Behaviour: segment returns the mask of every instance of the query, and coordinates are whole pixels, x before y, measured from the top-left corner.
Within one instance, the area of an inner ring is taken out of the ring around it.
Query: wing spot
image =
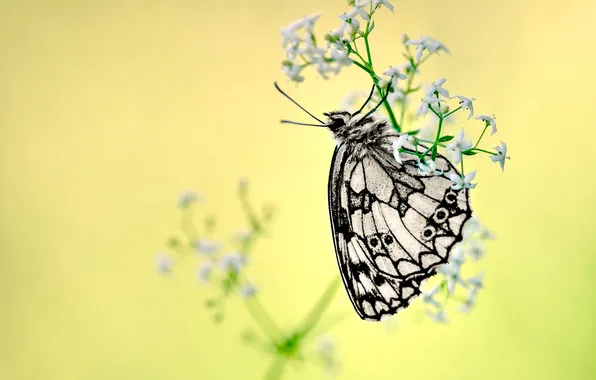
[[[392,244],[394,240],[393,239],[391,235],[387,234],[385,234],[385,236],[383,238],[384,243],[387,245],[388,245]]]
[[[370,246],[374,248],[375,247],[378,245],[378,241],[377,238],[373,237],[369,239],[369,242]]]
[[[440,207],[442,208],[437,208],[434,213],[433,218],[434,221],[439,224],[444,223],[447,219],[449,215],[449,213],[447,209]]]
[[[436,229],[432,226],[427,226],[422,232],[422,239],[425,241],[430,241],[436,234]]]

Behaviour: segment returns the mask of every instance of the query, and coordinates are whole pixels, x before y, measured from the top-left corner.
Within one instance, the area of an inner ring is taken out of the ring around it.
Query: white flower
[[[397,87],[398,81],[400,79],[407,79],[407,76],[399,72],[399,69],[396,67],[390,66],[388,70],[387,70],[382,74],[389,76],[390,76],[391,83],[391,87],[394,89],[398,88]]]
[[[440,288],[439,286],[432,288],[429,292],[423,292],[422,297],[423,302],[427,304],[433,305],[434,307],[438,308],[441,306],[439,302],[434,299],[434,297]]]
[[[301,65],[289,61],[285,61],[282,65],[282,70],[285,75],[291,80],[298,83],[303,81],[304,77],[300,75],[301,69],[302,69]]]
[[[393,154],[395,159],[398,163],[402,164],[402,161],[400,157],[400,153],[399,150],[408,139],[409,135],[405,134],[401,134],[398,139],[393,142],[392,146]]]
[[[441,323],[443,324],[447,322],[446,315],[444,309],[442,309],[435,312],[433,312],[429,310],[426,311],[426,313],[434,322]]]
[[[477,261],[478,260],[484,256],[485,252],[484,246],[478,241],[477,240],[473,240],[469,242],[468,241],[468,246],[466,251],[469,256],[473,259]]]
[[[179,195],[177,203],[179,207],[182,208],[186,208],[190,206],[193,203],[199,200],[199,197],[197,193],[193,191],[184,191]]]
[[[239,253],[229,253],[221,258],[219,262],[220,268],[225,272],[231,271],[234,272],[239,272],[247,264],[247,260],[245,256]]]
[[[221,242],[215,241],[211,241],[207,239],[203,238],[201,238],[196,241],[195,246],[197,253],[204,255],[208,255],[212,254],[218,250],[221,246]]]
[[[458,98],[460,100],[459,103],[463,110],[469,110],[469,112],[468,121],[474,114],[473,101],[477,100],[474,98],[468,98],[461,95],[455,95],[454,98]]]
[[[442,175],[444,171],[437,169],[436,164],[433,160],[429,159],[426,160],[427,164],[425,164],[421,161],[419,161],[418,166],[419,173],[425,175]]]
[[[344,49],[342,44],[342,48],[338,48],[336,45],[331,51],[330,57],[338,64],[338,65],[336,69],[336,73],[340,71],[341,66],[348,66],[352,64],[353,62],[351,58],[350,59],[346,49]]]
[[[461,267],[465,262],[464,253],[462,248],[459,244],[451,255],[449,262],[456,266]]]
[[[327,356],[332,356],[335,352],[335,345],[333,340],[327,336],[323,336],[318,338],[317,351],[321,354]]]
[[[360,4],[356,3],[354,7],[347,13],[347,16],[351,18],[355,18],[356,16],[360,16],[364,21],[368,21],[370,20],[370,16],[364,8],[364,7],[368,1],[364,4]]]
[[[252,231],[249,229],[242,229],[244,230],[240,230],[236,231],[235,236],[234,234],[235,239],[240,240],[238,241],[244,242],[250,239],[252,235]]]
[[[449,174],[449,178],[454,184],[451,188],[455,190],[468,189],[472,189],[476,187],[476,183],[472,184],[471,181],[475,178],[476,170],[467,174],[463,177],[457,174],[453,173]]]
[[[501,146],[496,146],[495,148],[499,154],[490,156],[490,159],[494,162],[499,162],[500,165],[502,169],[503,172],[504,170],[504,166],[506,157],[507,159],[510,158],[506,156],[507,151],[507,147],[505,143],[501,141]]]
[[[405,94],[403,90],[399,88],[394,88],[392,92],[391,91],[387,97],[387,101],[391,104],[397,103],[399,101],[406,99],[406,98]]]
[[[413,45],[418,46],[416,56],[416,61],[420,62],[422,55],[423,51],[426,50],[430,52],[430,53],[434,53],[438,54],[439,50],[442,50],[449,53],[449,50],[439,41],[427,36],[421,36],[421,38],[417,40],[409,40],[405,42],[405,45]]]
[[[446,78],[441,78],[430,84],[428,88],[426,93],[426,97],[431,97],[435,95],[435,93],[437,93],[445,97],[449,97],[449,93],[446,89],[442,88],[442,85],[446,82]]]
[[[430,104],[438,103],[440,102],[439,98],[435,97],[425,97],[421,99],[421,103],[418,109],[416,114],[416,118],[417,118],[422,115],[423,116],[427,114],[430,106]]]
[[[394,8],[392,4],[388,1],[390,0],[373,0],[372,5],[373,3],[373,8],[383,5],[387,8],[392,12],[394,12]]]
[[[475,276],[468,279],[467,282],[468,284],[472,286],[472,288],[477,289],[483,288],[483,272],[480,272],[479,274]]]
[[[455,152],[455,156],[454,161],[456,164],[461,162],[462,156],[462,151],[465,151],[469,149],[473,146],[471,142],[464,140],[464,129],[462,128],[455,138],[455,141],[447,145],[445,149]]]
[[[250,298],[254,296],[257,292],[257,288],[252,284],[248,283],[239,289],[239,292],[242,298]]]
[[[455,291],[455,287],[458,283],[464,287],[467,287],[467,283],[461,278],[460,273],[460,266],[456,265],[452,263],[448,263],[439,267],[437,271],[445,277],[447,281],[447,288],[449,293],[451,294]]]
[[[158,273],[166,275],[171,273],[172,271],[172,266],[173,262],[172,258],[166,256],[161,253],[157,255],[156,260],[156,268],[158,272]]]
[[[342,33],[347,29],[345,28],[351,27],[355,29],[357,31],[360,25],[359,21],[355,18],[355,14],[351,14],[353,13],[351,12],[347,14],[345,13],[339,16],[339,18],[343,21],[339,29]],[[352,31],[353,32],[348,31],[348,34],[356,33]]]
[[[460,305],[459,311],[463,313],[469,313],[474,306],[476,301],[477,290],[474,288],[472,288],[468,291],[468,295],[466,299],[461,306]]]
[[[492,128],[491,135],[492,135],[497,132],[496,124],[494,118],[495,118],[494,114],[492,119],[491,117],[484,115],[480,115],[474,118],[475,119],[476,119],[484,121],[486,126],[491,126]]]
[[[212,263],[207,261],[208,262],[203,262],[199,267],[197,274],[197,277],[200,283],[207,283],[210,279],[213,268],[213,264]]]

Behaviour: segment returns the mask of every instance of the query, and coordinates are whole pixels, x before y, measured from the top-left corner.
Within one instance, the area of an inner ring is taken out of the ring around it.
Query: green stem
[[[471,148],[473,149],[469,149],[473,151],[478,151],[490,154],[491,155],[495,155],[499,154],[495,152],[491,152],[483,149],[477,148]]]
[[[476,148],[479,144],[488,127],[488,125],[486,125],[477,142],[474,146],[473,148]]]
[[[256,297],[246,300],[244,303],[250,315],[265,335],[267,335],[272,342],[278,341],[281,336],[281,331],[275,323],[267,311],[263,307]]]
[[[306,317],[302,326],[298,333],[305,337],[318,323],[324,313],[331,303],[338,288],[341,282],[339,277],[335,277],[330,283],[324,292],[321,296],[319,300],[314,306]]]
[[[281,357],[276,357],[272,363],[269,367],[263,378],[265,380],[277,380],[281,378],[282,376],[284,367],[286,362],[285,358]]]
[[[445,115],[444,114],[444,118],[445,118],[456,112],[462,108],[460,105],[459,107],[450,112]]]

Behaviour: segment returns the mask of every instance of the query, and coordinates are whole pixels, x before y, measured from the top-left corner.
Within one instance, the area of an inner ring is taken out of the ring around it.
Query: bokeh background
[[[244,308],[231,302],[224,325],[215,326],[202,306],[208,292],[196,285],[194,264],[183,265],[168,279],[155,274],[155,256],[180,223],[175,201],[181,189],[196,189],[207,197],[200,209],[217,215],[222,235],[244,225],[235,193],[238,178],[249,177],[255,202],[270,201],[280,209],[269,238],[258,245],[251,271],[264,302],[280,325],[288,328],[299,321],[337,271],[328,222],[326,198],[327,175],[334,144],[327,131],[279,124],[279,119],[305,120],[305,115],[273,90],[275,80],[314,113],[337,108],[348,89],[368,90],[368,78],[354,66],[328,82],[313,74],[297,87],[282,76],[279,28],[316,10],[325,12],[316,29],[321,35],[340,24],[337,16],[346,9],[345,1],[150,1],[2,1],[0,8],[0,181],[0,379],[258,379],[272,358],[240,343],[241,328],[250,324]],[[594,149],[596,2],[589,0],[516,1],[512,0],[408,1],[395,1],[396,14],[380,11],[371,44],[377,68],[401,63],[400,34],[436,36],[453,52],[430,60],[423,74],[428,81],[445,75],[448,90],[477,98],[476,113],[496,114],[499,131],[488,143],[508,142],[511,158],[504,173],[484,156],[473,160],[479,184],[472,196],[476,214],[497,236],[483,262],[486,286],[470,316],[455,315],[448,326],[403,322],[391,334],[381,325],[362,322],[354,314],[335,330],[343,379],[595,379],[596,323],[594,220],[596,187]],[[309,365],[286,372],[287,379],[323,378],[322,371]],[[333,306],[337,310],[352,310],[342,288]]]

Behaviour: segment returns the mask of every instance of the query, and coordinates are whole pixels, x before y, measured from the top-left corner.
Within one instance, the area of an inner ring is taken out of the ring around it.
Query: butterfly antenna
[[[323,125],[324,125],[324,122],[319,119],[312,114],[299,104],[283,91],[280,88],[276,82],[274,82],[275,88],[283,95],[296,105],[310,116],[316,120]],[[293,123],[299,125],[301,125],[297,123]]]
[[[389,93],[390,93],[391,87],[391,85],[388,85],[385,95],[382,98],[380,102],[376,105],[374,109],[373,109],[364,116],[363,119],[369,116],[374,113],[387,98]]]
[[[368,97],[362,106],[358,111],[351,115],[353,117],[359,114],[365,107],[368,103],[372,97],[374,93],[375,87],[375,85],[373,85],[371,89],[370,93]]]
[[[305,126],[325,127],[325,125],[313,124],[297,122],[292,121],[288,120],[281,120],[281,123]]]

